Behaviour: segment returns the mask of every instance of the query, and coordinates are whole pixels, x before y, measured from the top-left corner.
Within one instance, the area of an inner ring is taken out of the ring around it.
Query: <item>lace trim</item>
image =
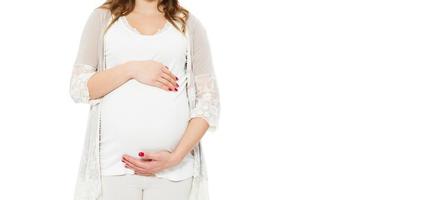
[[[212,74],[203,74],[201,75],[196,75],[194,79],[195,79],[196,94],[195,102],[195,106],[191,113],[191,118],[196,117],[200,117],[204,119],[208,122],[210,131],[216,131],[218,126],[218,119],[220,111],[220,107],[219,94],[217,86],[216,76]]]
[[[87,84],[89,79],[96,73],[96,68],[92,66],[84,64],[76,64],[73,69],[71,78],[69,91],[71,97],[75,103],[84,103],[92,105],[94,105],[100,102],[101,98],[95,99],[89,99],[89,92]]]
[[[100,168],[98,160],[99,156],[98,152],[99,144],[98,140],[99,126],[100,125],[99,118],[99,111],[98,107],[94,107],[97,109],[92,109],[89,116],[88,125],[86,132],[85,140],[82,153],[76,186],[74,200],[93,200],[97,199],[98,195],[101,195],[101,175],[99,170]]]

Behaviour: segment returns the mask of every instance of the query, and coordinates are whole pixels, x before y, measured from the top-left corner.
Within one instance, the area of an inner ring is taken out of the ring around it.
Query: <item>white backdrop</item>
[[[314,1],[310,0],[284,1],[263,1],[186,0],[181,3],[197,16],[208,30],[221,97],[221,118],[218,132],[204,136],[211,200],[265,199],[278,200],[389,200],[423,200],[423,96],[422,92],[423,16],[421,1],[397,0]],[[0,185],[0,199],[27,199],[60,200],[72,199],[88,115],[88,105],[73,104],[68,92],[70,74],[83,26],[91,10],[104,1],[97,0],[40,0],[36,1],[8,1],[2,3],[0,38],[1,68],[0,129]]]

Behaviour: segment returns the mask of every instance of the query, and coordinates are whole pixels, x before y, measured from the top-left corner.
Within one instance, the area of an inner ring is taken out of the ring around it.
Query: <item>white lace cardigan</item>
[[[101,117],[101,107],[102,97],[95,99],[90,99],[87,84],[88,79],[95,73],[105,69],[104,58],[103,38],[105,29],[112,19],[110,11],[102,8],[95,8],[90,15],[84,27],[80,40],[80,44],[78,52],[71,75],[69,92],[71,97],[75,103],[82,103],[90,105],[88,123],[86,129],[85,142],[83,148],[74,196],[74,200],[102,200],[102,194],[101,175],[99,157],[99,138],[101,131],[100,123]],[[206,120],[209,125],[207,132],[216,132],[218,125],[218,121],[220,109],[219,94],[217,83],[212,62],[210,48],[207,37],[206,31],[198,19],[194,15],[190,14],[187,23],[187,27],[186,35],[188,38],[188,47],[186,68],[187,72],[187,92],[189,101],[190,113],[191,118],[196,117],[200,117]],[[189,152],[194,155],[195,161],[193,184],[189,200],[209,200],[207,173],[203,150],[201,149],[201,141]]]

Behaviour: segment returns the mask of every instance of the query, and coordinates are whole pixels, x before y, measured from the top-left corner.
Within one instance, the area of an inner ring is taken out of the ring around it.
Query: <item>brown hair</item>
[[[160,12],[164,13],[165,18],[175,27],[181,32],[185,33],[186,27],[186,22],[188,17],[189,11],[184,8],[180,6],[178,0],[158,0],[157,8]],[[111,23],[107,26],[106,31],[119,17],[127,15],[134,10],[135,6],[135,0],[105,0],[107,1],[97,8],[104,8],[110,10],[112,15],[112,19]],[[178,22],[182,24],[182,26],[178,27],[175,22]]]

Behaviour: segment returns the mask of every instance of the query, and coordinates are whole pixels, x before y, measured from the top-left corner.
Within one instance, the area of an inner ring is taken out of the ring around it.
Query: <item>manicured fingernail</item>
[[[144,152],[139,152],[139,154],[138,155],[142,157],[144,156]]]
[[[176,79],[177,80],[179,80],[177,76]]]
[[[169,88],[167,89],[170,91],[173,89]]]
[[[176,82],[176,86],[179,87],[179,86]]]
[[[176,89],[175,87],[175,91],[178,91],[177,87]]]

